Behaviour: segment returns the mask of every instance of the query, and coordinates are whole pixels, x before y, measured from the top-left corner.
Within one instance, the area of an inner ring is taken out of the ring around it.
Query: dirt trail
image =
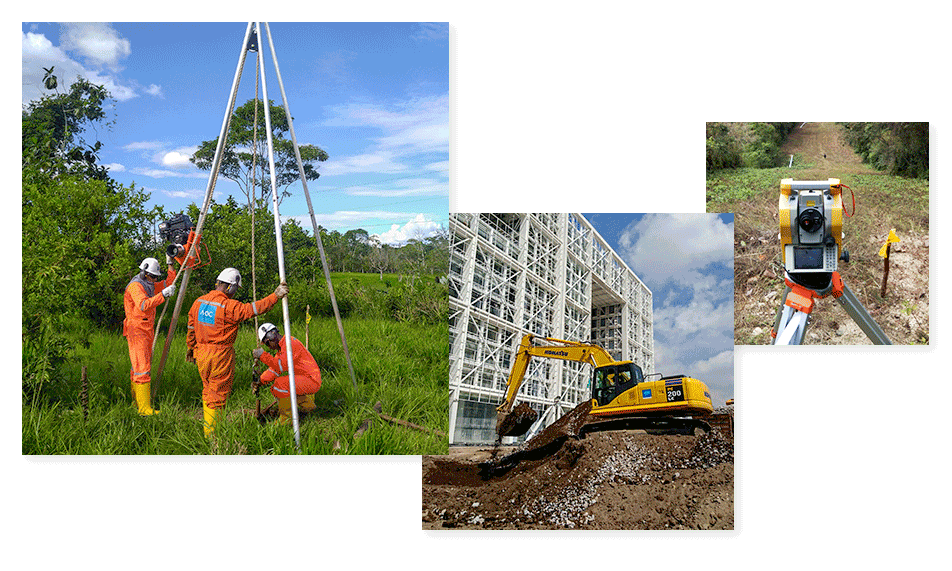
[[[876,170],[863,163],[861,159],[847,143],[843,137],[841,128],[833,123],[804,123],[792,132],[781,149],[783,156],[800,155],[801,162],[812,163],[815,169],[826,173],[833,172],[860,174],[877,174]],[[822,180],[830,177],[823,175]]]
[[[449,456],[427,456],[423,458],[422,528],[431,529],[734,529],[733,443],[716,431],[712,435],[696,436],[649,435],[638,431],[611,431],[591,434],[581,439],[569,436],[544,441],[548,453],[540,457],[523,457],[510,471],[487,478],[478,464],[492,455],[488,449],[478,449]]]
[[[867,166],[845,141],[840,126],[832,123],[806,123],[792,132],[782,149],[783,153],[800,157],[795,162],[811,166],[788,170],[779,169],[776,187],[764,189],[747,203],[735,220],[735,344],[770,344],[770,333],[783,293],[783,272],[779,265],[777,196],[780,178],[788,177],[800,180],[821,180],[839,178],[854,191],[844,190],[844,207],[849,212],[853,211],[852,199],[855,192],[857,216],[843,220],[844,246],[850,253],[852,261],[840,264],[839,271],[845,282],[894,344],[928,343],[929,337],[929,241],[927,204],[920,216],[910,216],[907,211],[897,210],[893,205],[902,199],[902,182]],[[867,345],[872,343],[833,297],[818,300],[804,343],[818,345]],[[901,242],[892,245],[886,297],[880,295],[884,261],[876,254],[896,221],[906,221],[910,228],[899,230]],[[878,180],[899,181],[897,191]],[[866,180],[868,186],[853,181]]]

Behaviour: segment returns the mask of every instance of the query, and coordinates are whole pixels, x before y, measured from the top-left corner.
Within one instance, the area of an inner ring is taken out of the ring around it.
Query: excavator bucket
[[[516,406],[508,413],[498,412],[497,417],[496,430],[497,434],[500,438],[506,436],[519,436],[525,434],[538,417],[538,413],[530,407],[527,403],[523,402]]]

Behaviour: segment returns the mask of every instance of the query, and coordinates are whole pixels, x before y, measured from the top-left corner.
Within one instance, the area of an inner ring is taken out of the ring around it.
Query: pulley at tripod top
[[[251,33],[246,46],[246,51],[254,52],[258,52],[258,38],[257,31],[253,30]]]

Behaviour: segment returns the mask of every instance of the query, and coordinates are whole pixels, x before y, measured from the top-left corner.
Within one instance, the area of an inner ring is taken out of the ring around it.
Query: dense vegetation
[[[27,425],[40,426],[54,408],[75,405],[75,386],[64,392],[64,377],[79,379],[78,365],[103,356],[95,341],[107,348],[117,363],[97,368],[99,386],[109,394],[123,386],[128,393],[128,354],[121,334],[123,290],[144,257],[163,258],[164,245],[156,232],[157,224],[173,215],[159,206],[147,207],[149,195],[134,185],[127,187],[110,178],[99,160],[100,142],[85,139],[86,132],[108,129],[108,92],[103,88],[80,78],[62,93],[51,68],[45,77],[50,94],[22,108],[22,351],[24,407],[24,448],[27,452]],[[437,377],[443,385],[423,408],[434,418],[432,407],[445,409],[447,294],[446,282],[447,234],[413,240],[400,247],[379,244],[360,228],[343,233],[319,228],[342,317],[350,318],[388,343],[407,343],[435,332],[442,342],[421,347],[402,347],[385,353],[413,364],[425,363],[425,368],[400,381],[423,381],[431,389]],[[211,203],[202,236],[212,263],[193,271],[183,304],[186,311],[194,299],[212,289],[218,272],[228,265],[240,269],[244,280],[237,297],[241,302],[263,297],[275,289],[278,278],[273,217],[264,200],[258,200],[254,209],[230,197],[222,203]],[[334,321],[316,240],[297,223],[289,220],[282,228],[292,324],[302,322],[307,307],[319,328],[322,317]],[[412,393],[392,379],[391,392],[378,393],[380,399]],[[169,402],[183,405],[190,393],[179,385]],[[194,370],[179,355],[170,359],[169,369]],[[38,434],[30,451],[63,452],[46,446]],[[187,212],[195,223],[199,218],[199,206],[191,204]],[[280,323],[280,304],[267,319]],[[444,363],[442,370],[431,362],[433,351]],[[251,331],[243,333],[250,348],[255,342]],[[116,391],[110,404],[127,399]],[[106,453],[129,453],[129,448],[119,448]],[[168,448],[158,447],[150,451],[169,454]],[[256,238],[252,265],[251,234]],[[184,317],[177,325],[184,332]],[[436,425],[445,426],[445,415]],[[345,366],[343,376],[351,383]],[[180,334],[173,342],[184,342]]]
[[[707,171],[728,168],[748,167],[753,168],[767,168],[781,166],[782,160],[780,148],[797,123],[707,123],[706,130]]]
[[[893,175],[917,178],[928,178],[929,170],[929,123],[842,123],[845,129],[846,140],[867,163],[878,169]]]

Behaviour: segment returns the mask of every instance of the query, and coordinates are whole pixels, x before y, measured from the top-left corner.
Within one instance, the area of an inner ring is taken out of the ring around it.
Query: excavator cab
[[[619,395],[644,381],[644,375],[642,369],[636,364],[629,361],[624,361],[596,368],[593,375],[592,390],[592,397],[596,402],[596,406],[603,406],[611,402]]]

